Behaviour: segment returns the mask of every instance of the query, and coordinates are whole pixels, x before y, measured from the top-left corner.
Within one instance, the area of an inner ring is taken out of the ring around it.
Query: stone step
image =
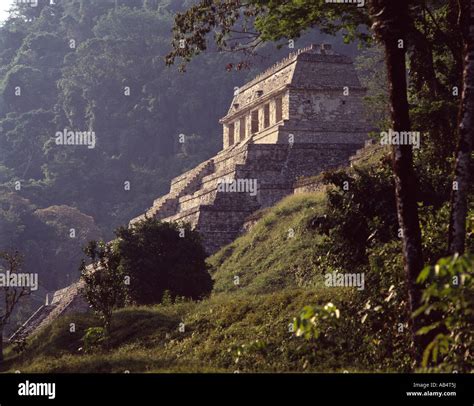
[[[31,333],[32,334],[37,332],[48,325],[54,320],[62,315],[75,312],[83,312],[89,309],[89,305],[85,301],[80,294],[80,292],[83,287],[83,282],[79,280],[66,288],[61,290],[61,297],[58,297],[56,301],[57,304],[52,306],[50,311],[46,316]]]
[[[147,213],[148,217],[154,216],[164,221],[190,221],[194,227],[209,231],[206,222],[215,230],[226,230],[230,225],[225,217],[232,216],[232,228],[240,229],[241,216],[248,216],[251,212],[275,203],[286,195],[293,193],[293,184],[297,176],[310,176],[332,167],[336,167],[348,162],[351,153],[355,154],[360,144],[355,143],[346,145],[324,144],[287,145],[281,144],[250,144],[236,145],[226,150],[180,177],[176,178],[169,194],[155,200],[153,207]],[[257,179],[257,196],[250,196],[249,190],[244,193],[219,191],[218,182],[222,179],[234,180],[245,179]]]
[[[10,342],[18,341],[19,340],[26,339],[31,332],[33,330],[40,324],[43,319],[47,316],[54,306],[50,306],[42,305],[37,309],[29,319],[25,322],[20,327],[9,339]]]
[[[196,167],[189,171],[173,179],[171,183],[170,193],[178,194],[179,195],[196,179],[205,171],[212,167],[214,165],[213,158],[200,164]],[[184,185],[182,184],[184,181]]]
[[[176,214],[179,208],[179,198],[199,189],[203,175],[209,172],[213,169],[214,163],[212,159],[201,164],[193,170],[187,172],[186,177],[175,178],[181,182],[186,179],[185,184],[173,189],[173,186],[170,193],[160,198],[155,200],[153,206],[147,211],[146,216],[149,217],[154,217],[160,219],[160,220]]]

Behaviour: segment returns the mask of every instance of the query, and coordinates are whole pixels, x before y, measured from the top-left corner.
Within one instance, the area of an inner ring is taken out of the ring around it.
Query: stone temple
[[[247,218],[257,210],[271,206],[284,197],[295,192],[295,182],[302,177],[315,175],[330,168],[348,165],[350,157],[363,146],[371,128],[365,119],[363,100],[366,90],[360,83],[351,59],[333,52],[328,44],[310,46],[290,55],[243,86],[234,90],[234,96],[226,116],[220,120],[223,127],[223,148],[217,155],[171,181],[170,193],[155,200],[151,208],[129,223],[132,224],[148,217],[155,217],[163,221],[188,222],[200,233],[207,252],[211,254],[232,241],[240,234]],[[29,336],[61,315],[87,310],[88,306],[79,294],[80,281],[54,293],[51,302],[40,307],[14,335],[11,340]]]
[[[370,129],[365,118],[362,101],[366,90],[360,83],[351,59],[334,52],[327,43],[302,49],[276,64],[243,86],[234,90],[234,96],[226,116],[219,120],[223,126],[223,149],[214,157],[172,180],[170,192],[154,201],[153,206],[144,214],[131,221],[131,225],[147,217],[155,217],[164,221],[187,222],[200,232],[207,251],[211,254],[237,237],[246,218],[256,210],[273,205],[283,197],[293,193],[295,180],[300,177],[315,175],[326,169],[347,164],[350,156],[363,145]],[[248,185],[256,185],[256,191],[249,192]]]

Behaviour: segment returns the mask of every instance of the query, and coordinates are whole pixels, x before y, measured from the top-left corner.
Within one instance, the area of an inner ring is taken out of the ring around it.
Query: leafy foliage
[[[310,0],[294,2],[281,2],[270,0],[252,0],[247,2],[233,1],[215,1],[201,0],[175,17],[173,44],[173,49],[167,56],[167,63],[171,64],[181,60],[180,68],[184,70],[186,65],[195,56],[209,48],[208,40],[210,36],[218,49],[235,52],[242,51],[246,54],[252,54],[259,50],[263,42],[299,38],[310,28],[317,27],[322,33],[334,35],[343,31],[345,43],[357,38],[363,42],[370,43],[370,37],[363,29],[371,24],[365,10],[361,8],[340,6],[328,7],[323,0]],[[245,65],[242,61],[238,66]]]
[[[474,360],[472,352],[474,347],[474,333],[472,327],[474,323],[474,258],[472,254],[467,254],[463,256],[446,257],[439,260],[435,266],[428,266],[419,275],[418,282],[425,285],[423,296],[423,305],[416,311],[415,316],[428,315],[434,311],[442,315],[435,322],[420,329],[416,334],[425,335],[435,329],[438,333],[425,349],[422,367],[437,371],[450,372],[472,372],[474,368]]]
[[[121,227],[116,232],[117,255],[124,272],[130,276],[130,282],[129,291],[131,300],[136,303],[143,304],[159,303],[165,298],[170,296],[174,299],[178,296],[195,299],[201,298],[212,290],[212,282],[205,261],[206,255],[197,232],[190,229],[189,225],[179,226],[175,224],[163,223],[155,219],[148,219],[134,224],[131,228]]]
[[[82,293],[93,309],[99,316],[103,324],[104,334],[107,339],[109,335],[113,310],[126,304],[126,276],[120,264],[120,259],[111,245],[100,242],[91,241],[85,249],[85,253],[90,257],[92,263],[91,266],[87,267],[84,260],[81,266],[81,278],[84,283]]]
[[[105,343],[106,336],[104,328],[98,327],[92,327],[87,329],[85,333],[83,338],[84,348],[84,353],[89,353],[101,349]]]
[[[322,333],[322,328],[324,328],[326,335],[330,321],[339,319],[340,315],[340,311],[333,303],[328,303],[323,306],[314,307],[306,306],[302,311],[299,317],[295,318],[294,327],[296,332],[296,336],[302,336],[307,339],[313,338],[318,339]]]

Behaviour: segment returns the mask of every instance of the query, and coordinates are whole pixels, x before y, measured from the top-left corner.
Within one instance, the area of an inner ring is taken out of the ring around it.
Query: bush
[[[318,248],[322,255],[329,254],[325,261],[327,265],[336,268],[344,268],[350,270],[360,266],[367,266],[369,262],[368,248],[378,245],[382,245],[392,240],[397,239],[398,227],[393,179],[387,163],[386,162],[377,167],[363,168],[356,167],[348,172],[342,170],[324,173],[323,179],[326,184],[334,185],[334,188],[328,191],[328,203],[325,216],[313,218],[310,226],[327,236],[326,242]]]
[[[101,349],[105,342],[106,338],[105,330],[100,327],[92,327],[87,329],[85,334],[82,340],[84,344],[84,352],[89,353]]]
[[[212,288],[212,281],[205,262],[206,254],[200,240],[199,234],[188,226],[179,226],[173,223],[163,223],[155,219],[146,219],[129,228],[122,227],[116,230],[117,240],[117,250],[124,273],[130,277],[129,294],[131,301],[140,304],[149,304],[160,303],[164,298],[168,301],[178,296],[187,298],[198,299],[209,293]]]
[[[440,259],[434,267],[428,266],[419,275],[418,282],[426,284],[423,294],[423,305],[415,312],[416,316],[429,316],[432,312],[440,315],[434,322],[421,328],[416,334],[425,335],[434,331],[438,332],[424,351],[422,367],[444,372],[472,372],[474,368],[473,354],[474,342],[474,332],[473,328],[474,320],[474,257],[471,253],[463,256],[457,255]]]
[[[117,253],[112,244],[107,244],[103,242],[90,241],[84,252],[90,257],[92,264],[88,268],[84,260],[80,266],[81,278],[84,283],[82,293],[93,309],[99,316],[102,322],[106,337],[109,336],[112,319],[112,313],[114,309],[124,306],[127,301],[126,279],[120,264],[120,258]]]

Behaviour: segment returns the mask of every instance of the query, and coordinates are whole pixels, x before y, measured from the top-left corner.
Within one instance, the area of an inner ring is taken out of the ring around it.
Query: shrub
[[[89,353],[100,349],[104,343],[106,338],[105,331],[102,327],[92,327],[87,329],[85,334],[82,340],[84,345],[84,352]]]
[[[423,305],[415,312],[415,316],[427,316],[435,312],[439,315],[434,322],[421,328],[416,334],[425,335],[433,331],[438,332],[424,350],[422,367],[438,371],[450,372],[454,371],[463,372],[472,372],[474,368],[473,352],[474,344],[474,257],[471,253],[463,256],[457,255],[440,259],[435,266],[427,266],[419,275],[418,282],[426,284],[422,297]]]
[[[117,251],[123,271],[130,277],[129,294],[132,301],[138,304],[150,304],[159,303],[164,299],[174,299],[178,296],[195,299],[199,299],[210,292],[212,288],[212,281],[205,261],[206,255],[198,233],[192,230],[189,225],[179,226],[173,223],[164,223],[154,219],[146,219],[129,228],[122,227],[116,230],[117,239]]]
[[[108,244],[101,242],[91,241],[84,250],[93,263],[88,268],[84,260],[80,266],[81,278],[84,283],[82,290],[83,294],[95,312],[101,319],[106,337],[109,337],[113,309],[124,306],[127,301],[126,279],[120,264],[120,258],[117,253],[112,244]]]

